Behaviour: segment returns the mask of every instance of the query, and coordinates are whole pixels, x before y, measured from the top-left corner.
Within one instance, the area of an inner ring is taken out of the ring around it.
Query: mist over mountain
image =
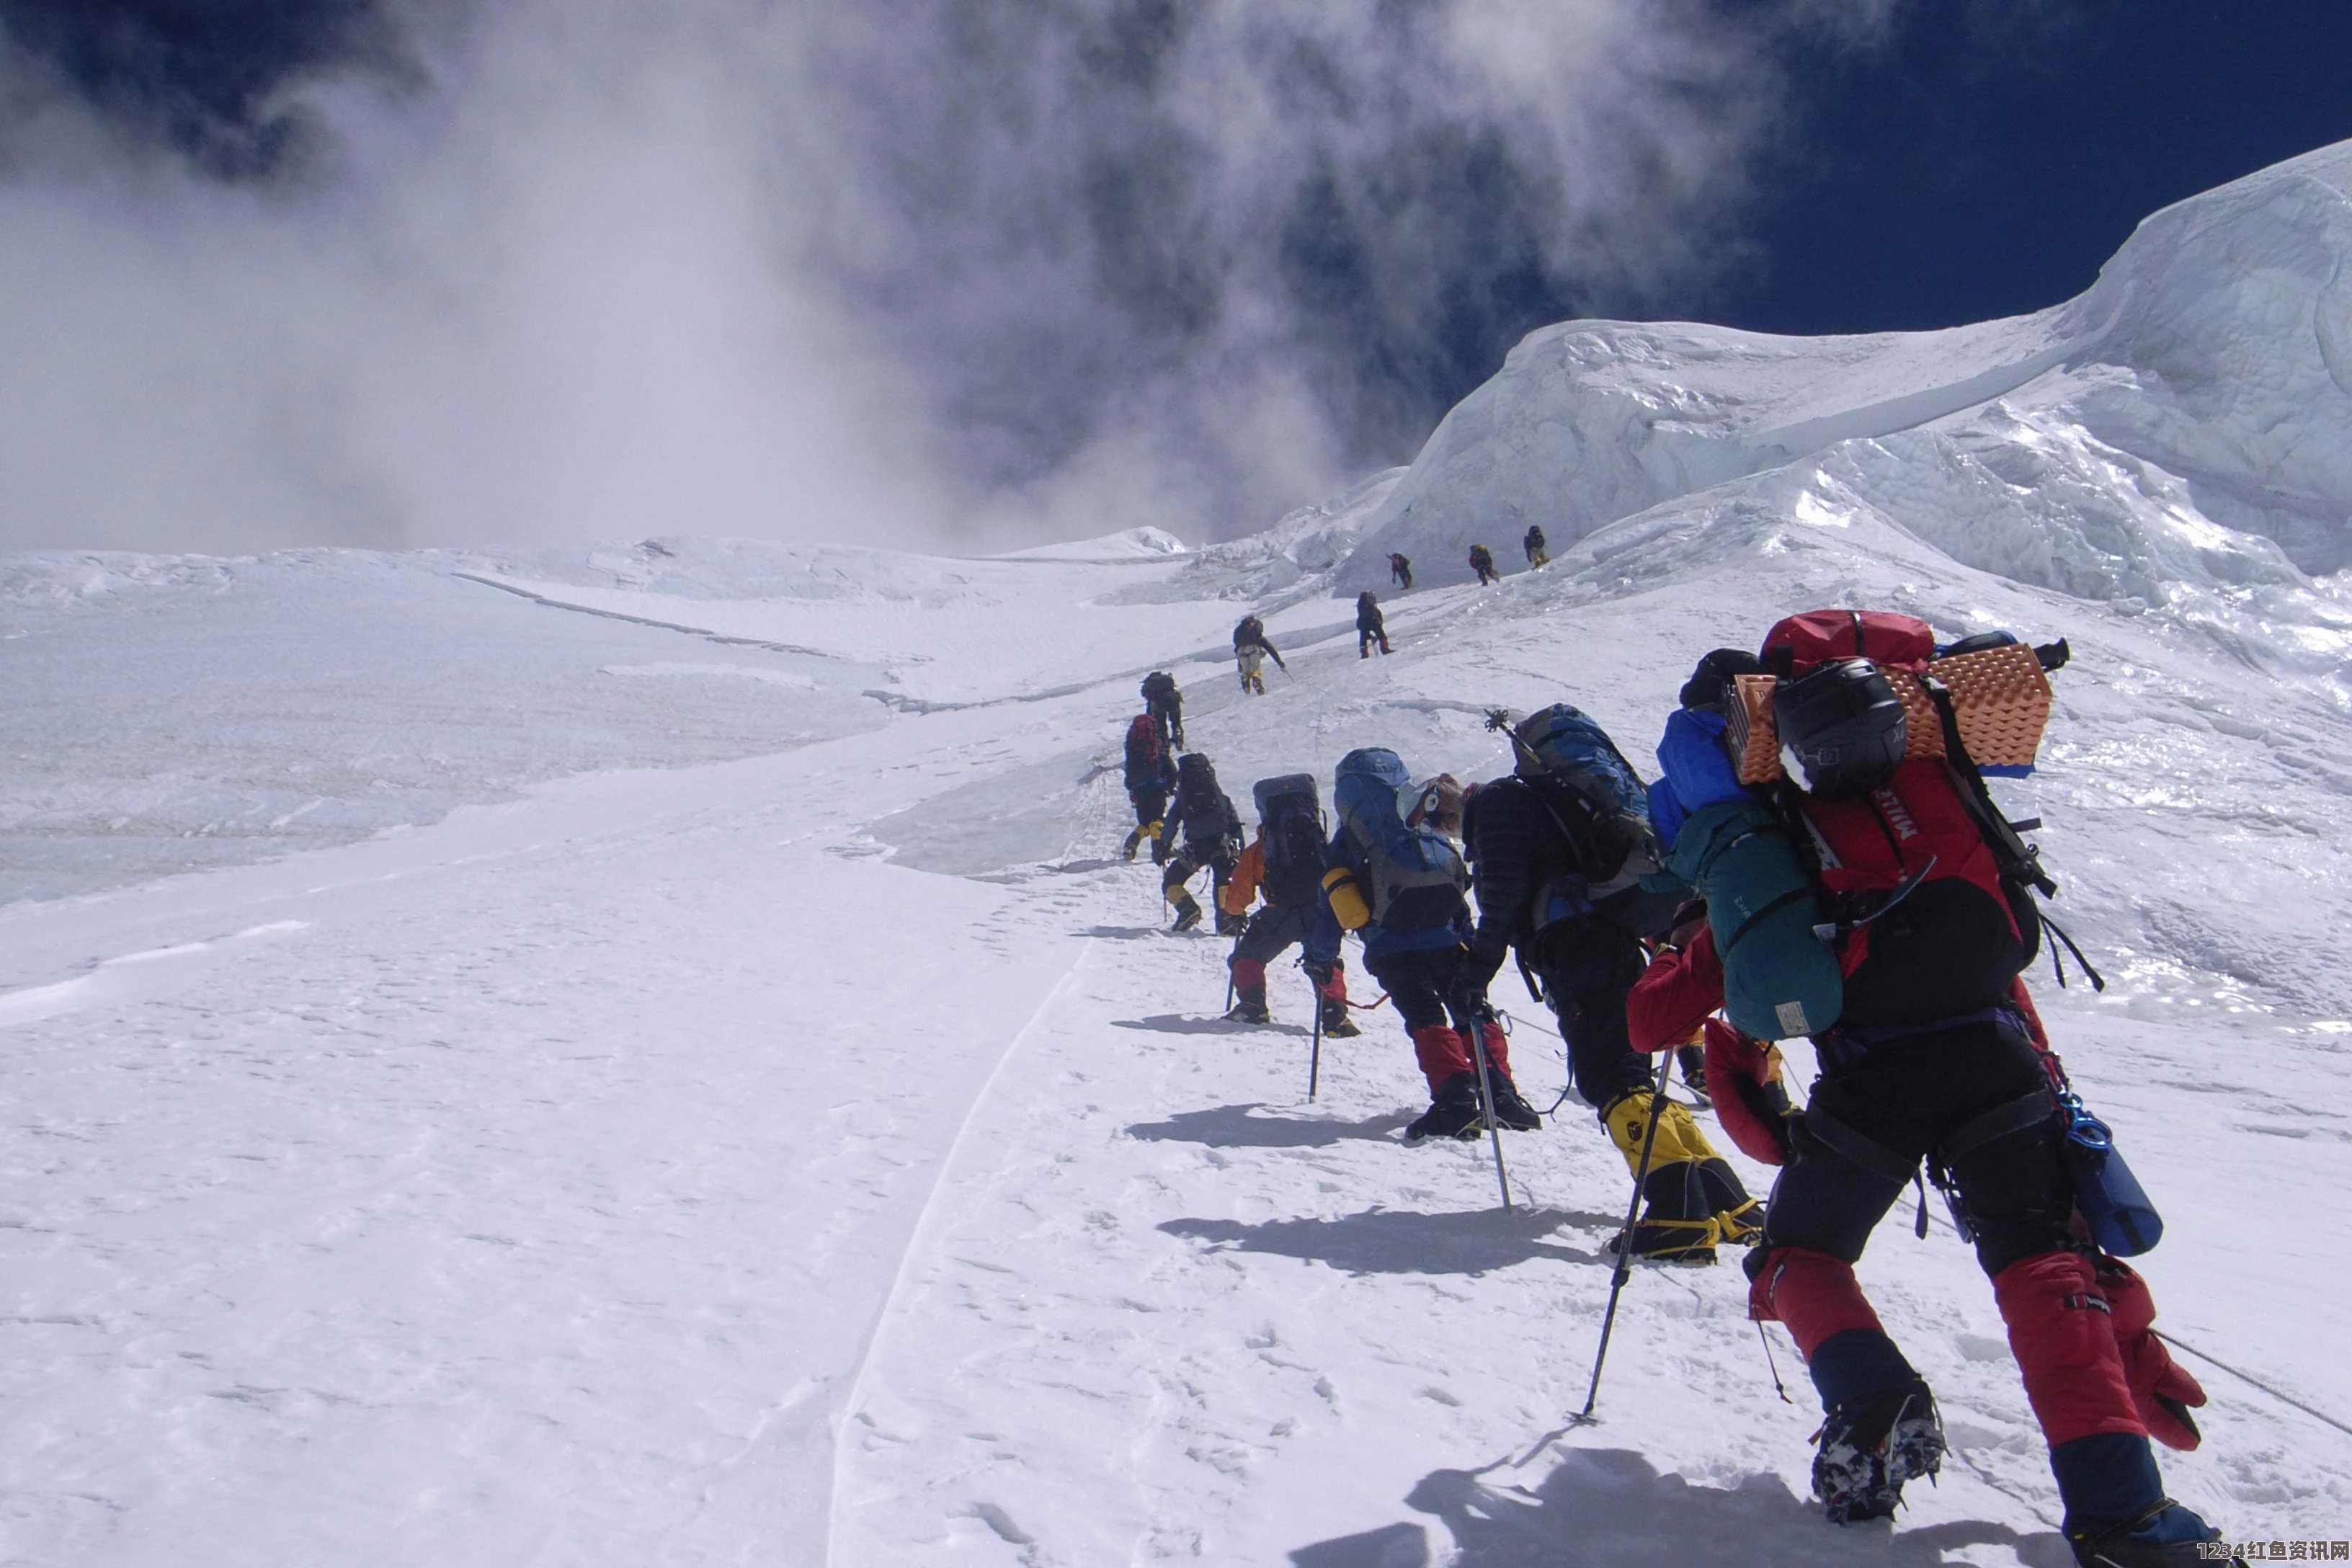
[[[1574,315],[1652,313],[1738,271],[1759,170],[1788,152],[1806,90],[1790,68],[1801,50],[1867,53],[1906,24],[1884,0],[1619,0],[1566,8],[1516,0],[1441,0],[1374,7],[1125,0],[919,0],[879,16],[853,8],[740,0],[679,9],[600,0],[228,0],[195,8],[153,0],[0,2],[0,540],[162,548],[627,537],[667,523],[761,536],[1025,542],[1137,522],[1230,535],[1396,461],[1534,325]],[[1152,469],[1152,516],[1104,515],[1138,465]]]

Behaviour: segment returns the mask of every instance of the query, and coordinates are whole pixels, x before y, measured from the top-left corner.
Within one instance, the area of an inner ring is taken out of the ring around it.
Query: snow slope
[[[2352,458],[2343,435],[2352,425],[2352,143],[2322,149],[2167,209],[2146,220],[2082,297],[2035,315],[1934,332],[1789,340],[1686,323],[1565,322],[1529,335],[1496,376],[1448,414],[1340,575],[1343,587],[1383,581],[1387,551],[1404,548],[1429,582],[1467,580],[1466,548],[1483,539],[1511,571],[1525,527],[1540,523],[1555,552],[1612,521],[1727,482],[1800,462],[1833,466],[1898,521],[1970,562],[2014,573],[2038,552],[2043,584],[2095,597],[2147,596],[2151,556],[2192,581],[2288,583],[2352,564]],[[2039,495],[2051,482],[2114,496],[2082,521],[2053,517]],[[2052,538],[2023,547],[2013,536],[2055,521]]]
[[[0,664],[16,694],[0,765],[14,900],[0,915],[0,1563],[1093,1565],[1170,1561],[1337,1567],[2065,1563],[2048,1474],[1987,1288],[1942,1221],[1919,1243],[1897,1215],[1862,1266],[1881,1311],[1938,1391],[1956,1455],[1892,1528],[1833,1531],[1804,1502],[1812,1407],[1784,1335],[1748,1325],[1737,1268],[1640,1273],[1625,1293],[1595,1425],[1578,1426],[1626,1175],[1578,1107],[1507,1145],[1517,1206],[1501,1209],[1483,1148],[1399,1145],[1423,1092],[1391,1012],[1324,1051],[1322,1094],[1306,1100],[1306,983],[1277,967],[1270,1027],[1220,1025],[1223,943],[1167,936],[1154,875],[1120,862],[1117,742],[1141,670],[1170,668],[1231,792],[1371,742],[1467,776],[1507,765],[1479,712],[1572,697],[1642,753],[1695,656],[1815,603],[1887,605],[1955,632],[1998,625],[2074,643],[2042,773],[2004,797],[2042,817],[2063,921],[2110,975],[2105,994],[2036,982],[2063,1052],[2168,1215],[2150,1275],[2168,1331],[2263,1386],[2184,1354],[2214,1395],[2200,1454],[2165,1457],[2168,1486],[2241,1538],[2339,1539],[2352,1516],[2352,1372],[2332,1344],[2343,1284],[2315,1235],[2352,1176],[2352,984],[2329,937],[2350,915],[2343,590],[2294,537],[2214,521],[2210,486],[2082,422],[2114,368],[2054,364],[1973,411],[1902,401],[2022,363],[2016,325],[1996,323],[1923,382],[1895,345],[1769,343],[1771,429],[1839,425],[1835,441],[1642,505],[1491,592],[1446,584],[1387,601],[1395,657],[1360,662],[1345,606],[1350,543],[1444,559],[1443,520],[1401,510],[1452,447],[1255,539],[1185,553],[1104,546],[991,562],[680,539],[550,555],[25,558],[5,563]],[[1223,634],[1243,606],[1263,609],[1292,667],[1261,700],[1234,689]],[[1521,1080],[1541,1107],[1563,1084],[1557,1039],[1505,976]],[[2225,249],[2271,220],[2270,200],[2182,232]],[[2307,489],[2341,459],[2341,427],[2287,446]],[[2230,416],[2182,424],[2179,444],[2254,452]],[[219,853],[171,848],[204,823],[242,825]],[[1973,494],[1982,504],[1940,535],[1918,520]],[[2199,394],[2221,408],[2251,395],[2231,370]]]

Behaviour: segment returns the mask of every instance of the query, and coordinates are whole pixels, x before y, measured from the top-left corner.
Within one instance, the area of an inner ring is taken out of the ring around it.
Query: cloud
[[[730,0],[673,7],[612,0],[226,5],[213,33],[170,32],[171,6],[0,3],[0,544],[205,550],[629,538],[664,531],[992,545],[1152,521],[1194,536],[1255,528],[1370,466],[1406,459],[1433,423],[1528,326],[1574,311],[1635,313],[1688,299],[1733,265],[1756,166],[1783,131],[1789,89],[1772,62],[1783,40],[1885,29],[1883,4],[1713,6],[1687,0],[910,0],[887,9]]]

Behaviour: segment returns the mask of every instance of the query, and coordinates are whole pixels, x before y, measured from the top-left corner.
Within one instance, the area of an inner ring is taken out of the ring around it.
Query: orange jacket
[[[1262,833],[1251,840],[1239,858],[1218,900],[1223,912],[1232,916],[1246,915],[1255,899],[1264,876],[1264,851]]]

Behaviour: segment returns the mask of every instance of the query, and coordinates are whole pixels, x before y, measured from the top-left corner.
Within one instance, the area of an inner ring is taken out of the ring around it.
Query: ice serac
[[[1496,375],[1452,410],[1370,525],[1334,585],[1345,592],[1379,582],[1388,551],[1412,553],[1431,582],[1467,577],[1466,549],[1484,542],[1514,565],[1519,533],[1540,524],[1557,552],[1618,521],[1762,475],[1788,473],[1766,491],[1875,510],[1966,563],[2086,597],[2162,599],[2165,585],[2292,584],[2346,565],[2352,494],[2352,297],[2344,277],[2352,238],[2352,142],[2316,151],[2161,211],[2144,222],[2082,297],[2032,315],[1937,331],[1809,339],[1777,337],[1698,324],[1573,321],[1531,333]]]
[[[2125,374],[2104,379],[2075,402],[2083,426],[2097,438],[2163,468],[2187,483],[2200,511],[2216,523],[2274,541],[2305,573],[2333,573],[2352,563],[2346,520],[2352,515],[2352,289],[2345,276],[2352,253],[2352,142],[2319,150],[2162,211],[2143,223],[2084,301],[2116,320],[2096,357]]]

